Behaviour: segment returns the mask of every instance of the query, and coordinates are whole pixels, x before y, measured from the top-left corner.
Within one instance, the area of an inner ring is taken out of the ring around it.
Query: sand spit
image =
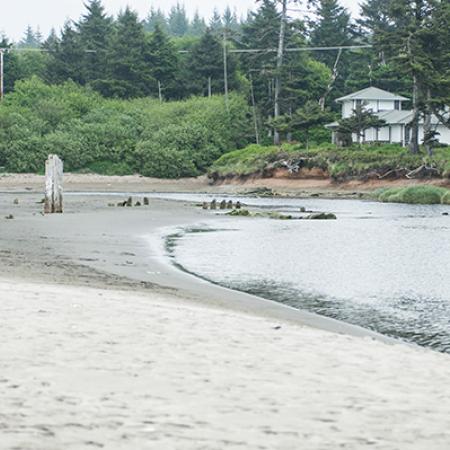
[[[170,295],[35,284],[2,280],[0,284],[0,304],[2,323],[0,330],[0,449],[73,450],[92,448],[119,449],[338,449],[449,449],[450,431],[448,427],[450,360],[447,355],[401,345],[388,345],[373,340],[335,334],[311,328],[189,303]]]

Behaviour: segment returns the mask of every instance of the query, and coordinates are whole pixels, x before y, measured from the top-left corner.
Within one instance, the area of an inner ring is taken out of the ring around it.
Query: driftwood
[[[405,177],[409,179],[420,178],[435,176],[440,176],[440,171],[436,168],[424,165],[421,166],[413,170],[406,168],[397,168],[389,170],[383,174],[375,173],[379,180],[391,177],[392,178],[396,178]]]
[[[409,170],[406,168],[395,168],[397,169],[392,169],[381,175],[377,173],[377,176],[379,180],[391,177],[394,178],[398,178],[406,175],[407,174]]]
[[[44,213],[48,214],[55,213],[63,213],[63,163],[57,155],[50,155],[47,160],[45,166],[45,178],[46,176],[45,189]]]
[[[435,175],[440,175],[440,173],[438,169],[424,165],[423,165],[418,168],[406,174],[407,179],[419,178],[428,177]]]

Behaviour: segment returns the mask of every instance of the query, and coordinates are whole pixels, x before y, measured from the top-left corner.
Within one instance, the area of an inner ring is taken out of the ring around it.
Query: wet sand
[[[0,420],[1,448],[42,449],[122,448],[215,449],[229,448],[268,449],[402,448],[449,448],[448,420],[450,361],[448,356],[386,340],[366,331],[202,282],[167,265],[162,259],[159,236],[169,229],[212,219],[210,213],[186,204],[152,199],[149,208],[108,208],[107,203],[119,201],[119,197],[80,196],[67,198],[65,215],[41,216],[40,193],[20,193],[0,194],[0,305],[2,319],[0,357]],[[3,219],[8,214],[14,214],[14,220]]]

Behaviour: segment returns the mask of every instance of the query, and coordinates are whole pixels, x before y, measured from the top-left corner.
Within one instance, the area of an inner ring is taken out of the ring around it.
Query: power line
[[[361,49],[372,48],[373,46],[369,44],[365,45],[342,46],[312,47],[288,48],[285,49],[286,52],[296,52],[319,51],[325,51],[348,50]],[[228,51],[231,53],[262,53],[277,52],[277,48],[268,48],[266,49],[232,49]]]

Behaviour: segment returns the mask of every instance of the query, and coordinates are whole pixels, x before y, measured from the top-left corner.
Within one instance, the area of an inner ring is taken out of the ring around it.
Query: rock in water
[[[331,213],[326,213],[322,212],[320,213],[316,213],[310,214],[307,218],[307,219],[312,220],[336,220],[337,218],[335,214]]]
[[[143,202],[144,206],[149,206],[149,198],[145,197],[144,196]]]
[[[215,199],[211,202],[210,207],[211,210],[216,210],[217,208],[217,201]]]
[[[240,208],[241,210],[241,203],[238,201],[235,206],[235,209],[239,210]]]
[[[220,209],[222,210],[226,209],[226,205],[227,205],[225,200],[223,200],[220,204]]]
[[[207,202],[203,202],[202,207],[203,210],[208,210],[209,208],[209,206]]]
[[[135,205],[137,207],[141,207],[142,205],[140,201],[137,201]]]
[[[128,207],[132,207],[133,203],[132,196],[131,198],[130,196],[126,202],[126,206]]]
[[[16,198],[14,201],[14,205],[18,205],[19,203],[19,199]]]
[[[230,199],[230,201],[228,201],[227,205],[227,209],[233,209],[233,203]]]

